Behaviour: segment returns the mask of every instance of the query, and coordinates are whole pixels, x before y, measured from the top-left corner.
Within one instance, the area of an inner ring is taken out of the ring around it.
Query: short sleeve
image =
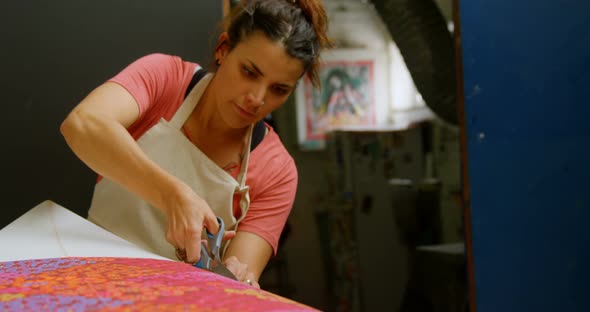
[[[127,90],[137,102],[140,114],[137,123],[141,121],[148,112],[153,111],[160,112],[163,114],[169,111],[168,106],[182,103],[183,90],[188,86],[188,84],[197,64],[183,61],[180,57],[157,53],[153,53],[145,56],[136,60],[115,76],[108,80],[119,84]],[[174,107],[174,112],[177,108],[178,107]]]

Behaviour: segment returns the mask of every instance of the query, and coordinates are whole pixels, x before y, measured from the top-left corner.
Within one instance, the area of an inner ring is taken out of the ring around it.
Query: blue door
[[[472,302],[477,312],[536,311],[590,311],[590,250],[590,64],[590,0],[458,0],[461,61],[463,120],[465,127],[468,201],[471,245]]]

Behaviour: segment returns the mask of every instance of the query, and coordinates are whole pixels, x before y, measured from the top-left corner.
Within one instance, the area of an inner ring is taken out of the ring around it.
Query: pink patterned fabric
[[[0,262],[0,311],[317,311],[309,307],[279,296],[183,263],[164,260],[130,258],[92,257],[94,258],[69,257],[47,259]]]

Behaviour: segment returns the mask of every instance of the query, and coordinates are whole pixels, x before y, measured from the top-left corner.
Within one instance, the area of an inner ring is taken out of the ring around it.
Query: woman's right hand
[[[165,210],[167,214],[167,222],[166,239],[171,244],[181,253],[184,251],[187,259],[181,259],[189,263],[195,263],[200,259],[201,239],[202,232],[204,226],[211,234],[216,234],[219,229],[219,225],[215,215],[207,203],[188,186],[183,185],[177,193],[165,201]]]

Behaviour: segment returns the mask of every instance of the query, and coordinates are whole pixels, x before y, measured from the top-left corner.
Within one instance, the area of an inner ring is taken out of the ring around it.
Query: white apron
[[[136,141],[143,151],[158,165],[187,184],[201,197],[206,201],[215,214],[223,219],[227,230],[236,230],[239,222],[245,216],[250,204],[248,188],[245,184],[248,164],[252,127],[249,129],[247,146],[237,181],[195,146],[182,132],[183,125],[195,107],[213,75],[207,73],[191,91],[169,123],[163,118]],[[89,220],[111,232],[149,251],[171,259],[176,259],[174,246],[167,242],[165,234],[167,226],[167,218],[163,211],[152,206],[141,198],[125,189],[116,182],[103,178],[96,184],[88,216]],[[233,213],[233,197],[235,192],[241,193],[240,207],[241,211],[241,218],[237,221]]]

